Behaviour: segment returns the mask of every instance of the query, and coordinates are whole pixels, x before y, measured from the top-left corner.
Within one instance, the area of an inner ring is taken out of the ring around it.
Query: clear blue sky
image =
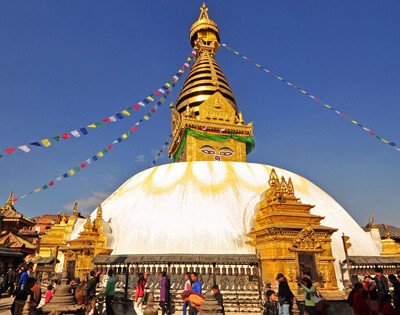
[[[0,6],[0,142],[1,150],[61,134],[100,120],[134,104],[163,84],[182,64],[190,51],[188,36],[191,24],[198,18],[202,1],[1,1]],[[219,0],[207,2],[210,17],[218,23],[222,41],[340,110],[383,137],[400,144],[399,118],[400,82],[400,2],[396,0],[378,1],[255,1]],[[254,121],[256,148],[248,157],[249,162],[269,164],[293,171],[311,180],[330,194],[361,224],[367,223],[368,217],[374,213],[377,221],[400,226],[400,153],[298,92],[288,87],[222,47],[216,57],[230,83],[246,122]],[[100,161],[44,192],[34,194],[16,203],[16,208],[28,216],[71,210],[71,204],[78,199],[81,212],[91,212],[98,201],[103,200],[127,179],[148,166],[170,132],[170,112],[168,102],[148,121],[139,126],[137,133]],[[37,148],[28,153],[18,152],[0,159],[0,202],[5,203],[10,190],[21,196],[46,183],[87,159],[106,146],[147,112],[142,110],[134,117],[92,132],[78,140],[63,141],[48,148]],[[182,84],[182,80],[169,99],[174,101]],[[171,163],[165,156],[158,163]]]

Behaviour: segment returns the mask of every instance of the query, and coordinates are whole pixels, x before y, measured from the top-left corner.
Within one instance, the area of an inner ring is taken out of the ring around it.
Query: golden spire
[[[92,227],[91,219],[91,215],[89,214],[87,218],[87,220],[85,224],[84,225],[84,231],[91,231]]]
[[[237,107],[235,99],[228,82],[222,70],[214,58],[214,56],[220,45],[220,34],[216,23],[209,18],[208,13],[208,9],[204,3],[203,4],[199,18],[192,26],[190,32],[190,41],[192,46],[197,51],[196,60],[188,75],[176,102],[176,110],[182,114],[187,110],[187,107],[194,108],[195,115],[199,110],[199,106],[216,92],[220,91],[223,96],[234,109],[237,114]]]
[[[14,194],[15,193],[11,192],[7,201],[5,205],[6,206],[10,206],[8,207],[14,208]]]
[[[77,208],[78,203],[76,202],[75,202],[72,215],[77,216],[78,215]]]
[[[97,216],[96,218],[102,220],[102,208],[101,203],[98,203]]]
[[[62,219],[62,223],[68,223],[68,219],[67,214],[65,211]]]

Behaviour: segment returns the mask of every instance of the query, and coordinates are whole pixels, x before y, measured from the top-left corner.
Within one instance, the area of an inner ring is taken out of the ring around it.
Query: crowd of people
[[[355,283],[353,288],[348,297],[348,303],[352,308],[355,314],[356,315],[400,315],[400,271],[397,272],[397,276],[394,274],[390,274],[387,278],[383,273],[382,268],[375,268],[375,276],[367,275],[364,278],[362,283],[360,282]],[[393,287],[393,292],[390,294],[389,285],[389,281]]]
[[[362,282],[355,283],[353,288],[348,297],[347,302],[352,309],[355,315],[400,315],[400,271],[397,272],[397,276],[391,273],[387,278],[383,273],[382,268],[375,268],[375,276],[366,275]],[[294,296],[283,273],[278,273],[276,278],[278,293],[271,289],[266,291],[264,307],[264,315],[287,315],[291,314]],[[304,272],[298,283],[297,295],[304,294],[304,315],[318,315],[324,313],[316,306],[322,299],[317,289],[313,284],[310,273]],[[390,283],[393,289],[390,293]]]

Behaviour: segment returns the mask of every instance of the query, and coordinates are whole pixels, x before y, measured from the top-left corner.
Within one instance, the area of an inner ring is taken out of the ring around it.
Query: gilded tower
[[[169,148],[169,154],[173,157],[175,162],[206,161],[230,161],[245,162],[247,154],[254,148],[253,131],[252,123],[245,124],[242,113],[238,111],[236,101],[226,78],[214,57],[220,46],[220,34],[217,25],[208,15],[208,8],[203,3],[199,18],[191,27],[189,39],[192,46],[196,52],[196,59],[192,68],[177,99],[175,107],[171,104],[172,116],[172,129],[173,139]]]

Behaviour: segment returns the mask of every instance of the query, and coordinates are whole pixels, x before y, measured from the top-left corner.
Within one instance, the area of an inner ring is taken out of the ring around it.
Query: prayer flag
[[[69,173],[72,177],[75,173],[75,172],[73,169],[69,170],[68,174]]]
[[[158,91],[153,92],[158,96],[161,96],[161,93]]]
[[[147,99],[151,101],[155,101],[154,100],[151,95],[146,97],[148,98]]]
[[[123,116],[119,113],[118,112],[115,116],[120,119],[123,119]]]
[[[67,172],[66,174],[65,172],[63,175],[64,178],[67,178],[68,176]]]
[[[88,133],[86,129],[87,128],[80,128],[80,131],[84,134],[82,135],[87,135]]]
[[[50,181],[48,184],[49,186],[53,186],[54,185],[54,181]]]
[[[129,117],[131,115],[127,110],[123,110],[122,113],[123,114]]]
[[[67,133],[65,133],[60,136],[64,139],[69,139],[70,137],[71,136]]]
[[[128,130],[127,133],[128,136],[132,135],[132,131],[130,130]]]
[[[56,181],[61,181],[61,176],[60,176],[56,178]]]
[[[87,164],[91,164],[91,159],[87,159],[86,162]]]
[[[60,140],[60,136],[55,136],[50,139],[52,139],[58,142]]]
[[[149,101],[145,99],[142,100],[142,102],[146,103],[144,104],[149,104]]]
[[[47,139],[43,139],[42,141],[41,139],[41,143],[46,147],[47,147],[51,146],[51,142]]]
[[[138,129],[134,126],[132,126],[131,129],[133,132],[136,132],[137,130]]]
[[[96,124],[91,124],[86,127],[90,128],[96,128]]]
[[[113,146],[112,145],[108,145],[107,147],[110,151],[113,150]]]
[[[152,113],[155,113],[155,109],[153,107],[151,110]]]
[[[101,152],[97,152],[99,153],[97,154],[99,157],[103,157],[105,155]]]
[[[133,108],[136,110],[139,110],[139,105],[138,104],[134,104]]]
[[[42,186],[43,190],[49,189],[48,188],[48,186],[46,185],[44,185]]]
[[[41,147],[42,145],[38,142],[32,142],[34,143],[30,143],[30,145],[38,146]]]
[[[3,150],[8,154],[10,154],[16,151],[15,148],[10,148]]]
[[[124,134],[122,134],[122,138],[125,139],[127,138],[127,136],[124,132]]]
[[[147,115],[143,117],[145,120],[149,120],[149,117]]]
[[[39,189],[41,188],[38,188],[33,191],[36,193],[42,191]]]
[[[78,131],[76,130],[70,132],[73,136],[78,137],[80,137],[80,135]]]
[[[23,146],[18,146],[18,148],[26,153],[28,153],[30,150],[28,146],[26,145],[21,145]]]
[[[106,123],[109,122],[110,122],[110,118],[106,118],[102,120],[102,121]]]
[[[118,136],[117,140],[120,144],[123,140],[119,137]]]
[[[106,148],[101,151],[105,154],[109,153],[108,152],[108,150]]]
[[[157,90],[161,93],[165,93],[163,89],[161,88]]]
[[[73,169],[77,172],[81,171],[80,170],[80,167],[78,166]]]
[[[109,118],[111,122],[116,122],[116,118],[114,116],[110,116]]]
[[[142,102],[140,102],[137,104],[143,107],[145,107],[145,104]]]
[[[86,165],[83,161],[80,165],[81,168],[85,168],[86,166]]]
[[[103,124],[100,122],[96,122],[95,124],[97,128],[103,128]]]
[[[98,157],[96,156],[92,156],[93,161],[97,161],[98,159]]]

